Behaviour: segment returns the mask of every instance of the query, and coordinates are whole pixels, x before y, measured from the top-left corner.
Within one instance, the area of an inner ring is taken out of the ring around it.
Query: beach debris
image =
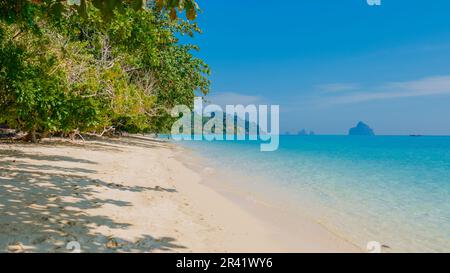
[[[106,247],[110,249],[114,249],[119,247],[119,244],[116,239],[112,238],[110,238],[106,244]]]
[[[113,183],[108,183],[108,186],[114,188],[122,188],[123,186],[124,185]]]
[[[24,251],[24,247],[23,247],[22,243],[18,242],[13,242],[15,243],[9,244],[7,248],[9,252],[13,252],[15,253],[22,252]]]

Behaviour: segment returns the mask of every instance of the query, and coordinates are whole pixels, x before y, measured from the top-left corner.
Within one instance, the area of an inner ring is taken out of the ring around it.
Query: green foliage
[[[164,11],[169,13],[172,20],[178,19],[178,12],[186,12],[186,18],[190,20],[195,20],[199,9],[197,3],[193,0],[0,0],[0,19],[9,23],[19,23],[30,26],[34,25],[36,20],[39,15],[43,15],[56,19],[60,19],[69,13],[75,11],[81,16],[87,17],[92,6],[98,10],[103,18],[107,21],[113,18],[117,11],[123,13],[129,8],[136,10],[141,10],[149,8],[154,8],[158,11]],[[43,10],[44,14],[41,13]]]
[[[206,94],[209,90],[209,69],[203,62],[192,55],[192,50],[198,50],[195,46],[179,44],[177,37],[178,33],[192,35],[199,30],[197,25],[184,21],[172,21],[170,15],[159,11],[159,7],[150,5],[148,9],[139,8],[129,1],[120,1],[120,10],[113,4],[108,20],[105,20],[105,6],[108,1],[92,1],[93,5],[87,4],[85,13],[73,10],[69,10],[58,18],[46,16],[45,10],[36,8],[55,1],[44,1],[19,1],[22,8],[32,10],[29,14],[4,11],[1,16],[4,22],[0,24],[0,120],[7,120],[9,125],[34,135],[43,136],[49,133],[94,132],[101,132],[106,128],[113,127],[118,130],[132,132],[166,131],[170,127],[172,120],[168,112],[174,106],[178,104],[191,105],[196,91]]]
[[[0,61],[1,65],[0,76],[0,99],[2,111],[2,119],[8,120],[8,124],[14,125],[21,130],[45,133],[53,131],[69,131],[80,126],[87,127],[94,124],[97,118],[89,100],[81,100],[75,92],[70,92],[70,86],[67,81],[67,70],[61,69],[64,59],[52,50],[52,41],[43,35],[38,36],[32,33],[27,33],[17,40],[13,38],[0,40]],[[16,30],[12,27],[7,28],[3,26],[4,36],[15,37],[13,34]],[[83,120],[76,123],[81,117]],[[78,115],[83,112],[83,116]]]

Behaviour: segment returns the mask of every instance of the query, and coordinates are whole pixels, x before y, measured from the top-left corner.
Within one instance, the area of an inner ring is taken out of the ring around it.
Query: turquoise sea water
[[[359,137],[341,136],[281,136],[279,150],[274,152],[260,152],[259,143],[250,141],[222,142],[191,141],[182,143],[207,158],[210,163],[221,169],[227,169],[263,180],[277,189],[285,190],[301,210],[308,212],[316,220],[363,248],[368,241],[377,241],[390,247],[392,251],[441,251],[450,252],[450,137],[417,137],[395,136]],[[257,191],[258,183],[252,183],[252,187]]]

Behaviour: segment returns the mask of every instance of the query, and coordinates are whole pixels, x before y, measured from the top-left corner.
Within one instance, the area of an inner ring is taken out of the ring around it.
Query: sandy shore
[[[60,140],[47,140],[37,145],[0,143],[0,252],[68,252],[67,244],[81,247],[81,252],[358,252],[358,248],[305,217],[286,215],[276,209],[263,204],[247,206],[241,193],[236,189],[236,195],[229,191],[225,194],[203,182],[202,173],[186,165],[186,153],[176,145],[157,140],[138,138],[123,138],[119,140],[101,140],[72,143]]]

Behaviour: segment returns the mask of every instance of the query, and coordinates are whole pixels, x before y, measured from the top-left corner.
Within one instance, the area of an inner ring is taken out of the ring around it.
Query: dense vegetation
[[[197,9],[195,2],[188,0],[168,1],[108,0],[76,1],[32,0],[6,1],[0,0],[0,106],[0,123],[6,123],[9,127],[28,133],[28,139],[34,141],[49,134],[62,134],[71,136],[86,132],[101,134],[110,130],[132,132],[167,132],[173,120],[170,116],[170,109],[177,104],[192,105],[195,92],[206,94],[209,90],[208,67],[203,61],[193,56],[192,52],[197,46],[181,44],[177,37],[181,35],[193,35],[200,31],[194,21]],[[179,19],[184,16],[192,20]],[[186,14],[179,15],[184,9]]]

